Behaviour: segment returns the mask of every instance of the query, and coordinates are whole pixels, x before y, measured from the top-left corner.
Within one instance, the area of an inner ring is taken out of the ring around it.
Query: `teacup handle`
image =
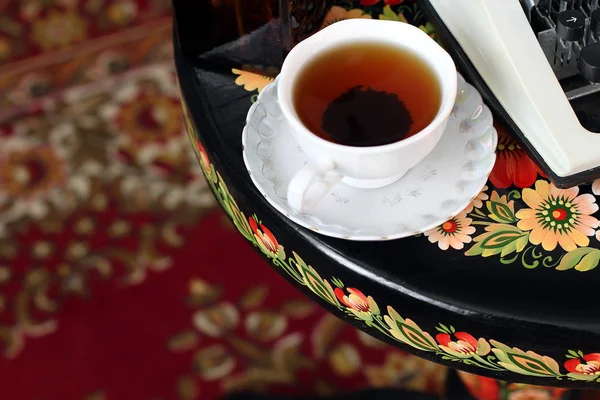
[[[320,160],[318,161],[311,161],[295,174],[289,184],[287,192],[287,199],[288,203],[293,210],[300,213],[305,212],[313,208],[343,177],[335,171],[335,164],[329,160]]]

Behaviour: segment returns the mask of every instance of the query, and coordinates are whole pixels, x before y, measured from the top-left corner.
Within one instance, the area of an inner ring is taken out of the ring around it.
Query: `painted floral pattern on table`
[[[496,163],[489,177],[489,183],[464,211],[421,235],[444,251],[462,251],[468,257],[497,257],[502,264],[519,264],[526,268],[533,269],[541,266],[561,271],[572,269],[581,272],[593,270],[600,264],[600,228],[597,196],[600,196],[600,179],[593,182],[590,189],[587,185],[561,190],[549,183],[540,169],[502,125],[496,124],[499,136]],[[378,0],[363,0],[357,9],[354,3],[340,3],[332,7],[324,20],[323,27],[345,19],[356,18],[373,18],[413,23],[436,39],[433,29],[413,2],[387,1],[382,8]],[[260,91],[274,79],[275,71],[269,74],[249,68],[231,70],[237,76],[235,83],[248,91]],[[256,93],[251,100],[256,100]]]
[[[536,165],[503,127],[497,124],[499,139],[496,163],[490,176],[490,183],[462,214],[425,233],[430,242],[437,244],[441,250],[461,250],[466,256],[497,257],[502,264],[519,264],[526,268],[546,267],[561,271],[572,269],[581,272],[593,270],[600,264],[600,230],[598,197],[600,193],[600,178],[591,184],[567,189],[559,189],[549,182]],[[469,233],[464,235],[466,228]]]
[[[540,169],[526,153],[522,147],[507,131],[502,125],[496,124],[496,128],[498,132],[499,139],[497,147],[497,158],[495,166],[490,175],[489,179],[493,186],[500,189],[505,189],[514,186],[518,188],[526,188],[532,186],[539,177],[545,177]]]
[[[527,268],[535,268],[541,266],[562,271],[572,269],[582,272],[596,268],[600,264],[599,221],[597,194],[598,180],[591,188],[583,186],[566,189],[559,189],[545,179],[539,178],[532,186],[521,189],[517,188],[505,194],[499,190],[487,187],[469,208],[470,212],[464,213],[425,233],[431,243],[435,243],[443,250],[463,250],[466,256],[497,257],[504,264],[518,263]]]
[[[288,250],[278,240],[276,234],[269,229],[256,214],[248,216],[240,209],[219,172],[215,169],[198,137],[196,130],[189,116],[189,112],[183,103],[184,114],[189,136],[206,178],[218,201],[242,236],[268,258],[275,268],[279,269],[299,285],[303,286],[324,302],[356,320],[364,330],[383,335],[391,341],[400,343],[422,352],[431,353],[450,363],[459,363],[495,372],[508,372],[531,377],[579,381],[600,382],[600,353],[584,353],[580,350],[567,350],[562,361],[549,356],[511,346],[490,338],[476,336],[473,332],[462,331],[452,325],[441,323],[429,330],[421,328],[419,324],[391,306],[378,304],[373,296],[334,277],[324,277],[298,254]],[[555,262],[558,269],[574,268],[584,270],[594,264],[594,248],[582,246],[589,244],[589,236],[599,221],[590,215],[599,211],[594,196],[580,193],[578,188],[560,191],[544,180],[538,180],[534,188],[528,188],[500,196],[494,189],[489,197],[483,194],[476,198],[466,212],[444,224],[428,236],[429,240],[438,243],[444,241],[443,247],[460,248],[475,231],[472,227],[476,220],[485,222],[485,233],[475,237],[471,249],[487,256],[496,255],[507,257],[514,253],[526,262],[528,253],[535,259],[540,248],[555,248],[560,245],[574,250]],[[527,206],[515,211],[514,198],[524,198]],[[547,255],[541,263],[553,262]],[[576,251],[587,252],[581,257]],[[485,207],[487,214],[480,211]],[[226,324],[226,318],[220,318]]]
[[[497,124],[499,139],[496,163],[490,175],[489,182],[467,208],[451,219],[419,236],[437,246],[441,251],[460,251],[470,257],[497,257],[502,264],[519,264],[529,269],[544,267],[562,271],[571,269],[582,272],[592,270],[600,264],[600,226],[597,197],[600,193],[600,179],[588,186],[560,189],[551,184],[517,141],[511,137],[503,127]],[[229,193],[221,177],[208,162],[208,156],[194,134],[192,122],[187,118],[190,134],[203,168],[219,201],[243,236],[270,258],[273,264],[324,301],[363,323],[365,328],[418,350],[435,354],[443,360],[500,372],[507,372],[536,377],[600,382],[600,353],[585,354],[579,350],[567,350],[562,363],[548,356],[510,346],[490,338],[483,338],[441,323],[431,331],[425,331],[412,319],[404,317],[391,306],[381,307],[372,296],[355,287],[347,286],[337,278],[325,279],[296,253],[288,254],[283,246],[256,215],[246,219]],[[375,18],[414,23],[435,38],[434,32],[414,5],[387,2],[380,13],[369,7],[379,2],[364,0],[360,9],[340,4],[332,8],[326,17],[323,26],[348,18]],[[248,91],[262,90],[272,79],[248,70],[234,70],[237,84]],[[515,388],[525,397],[530,394]],[[553,398],[555,394],[548,392],[546,397]]]
[[[458,373],[463,383],[471,394],[479,400],[560,400],[568,389],[536,386],[501,381],[460,371]]]

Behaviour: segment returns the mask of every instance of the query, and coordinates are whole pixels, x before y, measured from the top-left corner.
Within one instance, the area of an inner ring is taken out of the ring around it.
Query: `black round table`
[[[278,47],[269,38],[269,29],[263,29],[216,51],[218,61],[183,55],[176,39],[175,51],[177,71],[188,132],[201,166],[216,197],[239,231],[275,270],[327,310],[367,333],[423,358],[461,370],[506,381],[569,388],[600,388],[600,310],[598,303],[600,280],[600,241],[588,231],[584,242],[579,235],[575,247],[559,243],[535,243],[540,232],[520,224],[534,196],[555,195],[555,199],[576,202],[588,225],[600,216],[595,205],[599,201],[590,184],[577,188],[577,192],[554,192],[513,139],[504,132],[500,137],[497,168],[518,169],[517,175],[495,171],[495,182],[490,182],[468,215],[468,224],[476,228],[469,242],[454,247],[431,241],[431,236],[423,235],[385,242],[356,242],[327,237],[297,225],[272,208],[251,182],[242,158],[241,134],[247,113],[257,94],[250,77],[245,80],[231,65],[247,64],[277,67],[281,61],[271,47]],[[269,77],[256,75],[253,79],[269,81]]]

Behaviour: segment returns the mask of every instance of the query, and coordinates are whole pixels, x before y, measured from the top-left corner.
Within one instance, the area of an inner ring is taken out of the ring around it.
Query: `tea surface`
[[[315,134],[331,142],[352,146],[375,146],[393,143],[414,135],[430,124],[439,110],[441,99],[441,92],[438,79],[427,63],[419,56],[409,50],[394,45],[370,42],[360,42],[342,46],[323,52],[302,69],[294,88],[293,99],[295,110],[305,126]]]

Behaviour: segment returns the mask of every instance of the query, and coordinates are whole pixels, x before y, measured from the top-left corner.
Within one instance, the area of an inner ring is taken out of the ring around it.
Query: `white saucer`
[[[290,132],[290,127],[283,117],[277,101],[276,80],[265,87],[249,111],[242,137],[244,161],[254,184],[272,206],[291,220],[318,233],[333,237],[359,241],[396,239],[421,233],[437,226],[460,213],[482,190],[493,167],[496,157],[497,133],[493,126],[492,114],[475,88],[467,83],[459,75],[457,100],[445,133],[436,148],[419,164],[398,181],[386,187],[375,189],[359,189],[340,182],[308,213],[300,214],[293,211],[289,206],[286,199],[287,186],[291,178],[309,159],[301,150]]]

